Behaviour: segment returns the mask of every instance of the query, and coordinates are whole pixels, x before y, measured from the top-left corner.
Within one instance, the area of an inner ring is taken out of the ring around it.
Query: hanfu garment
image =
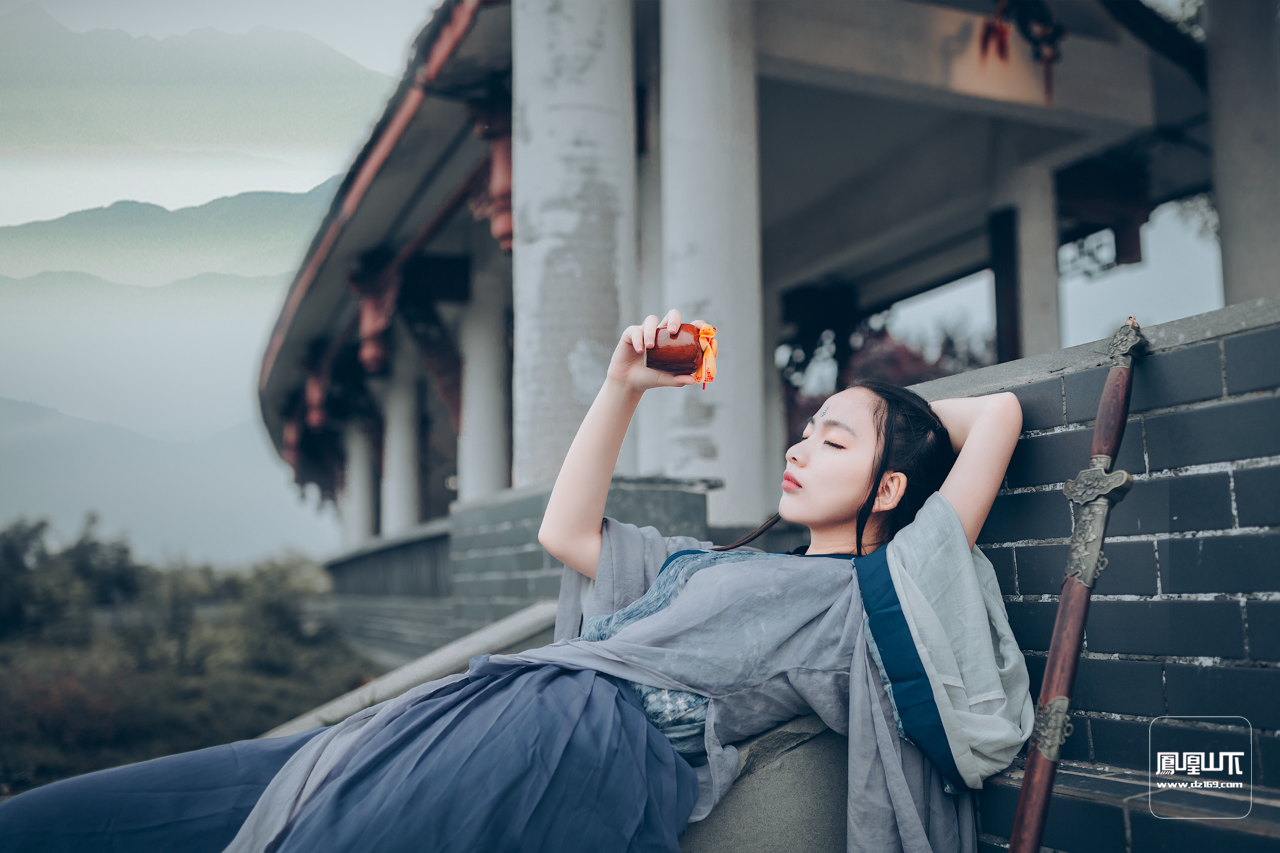
[[[319,732],[298,747],[265,789],[226,853],[347,850],[675,850],[685,822],[704,818],[729,789],[738,770],[735,743],[800,715],[816,713],[835,731],[849,736],[848,846],[850,851],[973,851],[976,845],[970,789],[1009,764],[1031,732],[1033,713],[1025,662],[1013,638],[990,564],[966,539],[957,515],[938,493],[888,545],[863,558],[777,556],[750,549],[707,553],[708,544],[606,519],[595,583],[566,569],[554,644],[517,655],[476,657],[469,672],[425,684]],[[0,806],[0,833],[9,805]]]
[[[540,664],[492,663],[477,657],[469,672],[372,707],[337,725],[288,738],[247,741],[95,773],[32,790],[0,806],[0,849],[8,853],[211,853],[249,848],[284,853],[475,851],[675,851],[699,790],[696,774],[646,718],[630,684],[591,670]],[[267,795],[302,773],[310,782],[286,803]]]
[[[597,577],[586,595],[576,573],[565,571],[555,644],[516,655],[477,658],[472,669],[522,664],[542,664],[590,670],[650,688],[708,697],[702,731],[706,762],[696,765],[699,791],[689,820],[702,820],[728,791],[739,768],[734,743],[804,714],[817,713],[833,730],[849,736],[848,850],[853,851],[969,852],[977,848],[971,790],[1009,764],[1031,732],[1034,717],[1025,663],[1011,632],[990,562],[968,544],[961,523],[946,499],[936,493],[890,544],[859,560],[763,554],[751,549],[704,554],[708,544],[606,519]],[[268,788],[228,853],[261,853],[327,787],[344,784],[341,768],[367,739],[392,724],[398,709],[448,688],[453,677],[421,686],[334,726],[299,750]],[[642,599],[672,556],[668,570],[684,571],[705,561],[666,604],[599,640],[577,637],[584,613],[588,618],[618,612]]]

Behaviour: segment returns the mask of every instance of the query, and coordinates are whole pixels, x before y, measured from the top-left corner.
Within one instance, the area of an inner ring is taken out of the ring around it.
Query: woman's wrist
[[[999,392],[994,394],[968,398],[953,398],[931,402],[930,406],[948,432],[954,449],[958,454],[965,444],[976,422],[986,414],[990,417],[994,416],[1002,424],[1006,422],[1018,431],[1021,426],[1021,413],[1020,404],[1016,396],[1009,392]]]

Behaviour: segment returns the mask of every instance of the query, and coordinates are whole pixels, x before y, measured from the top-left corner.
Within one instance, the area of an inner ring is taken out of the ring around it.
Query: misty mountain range
[[[158,561],[183,560],[227,565],[256,559],[291,548],[313,554],[331,552],[337,545],[336,523],[299,499],[287,466],[276,457],[258,423],[243,423],[196,443],[164,443],[113,425],[69,417],[47,407],[0,398],[0,525],[18,518],[48,518],[64,539],[75,535],[90,509],[100,516],[102,534],[114,537],[124,531],[141,559]]]
[[[128,200],[51,219],[0,228],[0,528],[19,517],[50,519],[62,536],[74,536],[88,511],[99,513],[104,535],[125,533],[144,559],[182,558],[226,564],[262,558],[292,547],[323,557],[338,546],[333,513],[300,503],[290,472],[263,435],[256,404],[256,376],[265,342],[293,275],[337,188],[336,177],[305,193],[245,192],[179,210]],[[154,173],[183,181],[182,168],[213,168],[241,156],[260,164],[291,162],[284,152],[352,150],[362,142],[395,83],[307,36],[263,29],[237,36],[206,30],[159,40],[113,31],[71,32],[32,4],[0,17],[0,143],[6,176],[19,176],[23,192],[34,176],[91,181],[123,162],[168,164]]]
[[[207,29],[161,39],[134,37],[117,29],[75,34],[33,3],[0,16],[0,149],[13,153],[176,149],[186,151],[221,149],[321,148],[353,145],[370,128],[396,81],[369,69],[309,36],[265,28],[234,35]]]
[[[204,273],[220,273],[243,276],[273,275],[296,269],[309,242],[327,210],[341,178],[336,177],[305,193],[251,192],[214,200],[199,206],[170,211],[157,205],[124,200],[107,207],[77,212],[52,220],[0,227],[0,276],[22,279],[45,271],[76,271],[134,285],[159,285]]]
[[[38,402],[75,416],[107,421],[162,440],[196,440],[256,417],[256,376],[263,348],[291,276],[242,277],[205,274],[157,288],[117,284],[85,273],[42,273],[22,280],[0,279],[0,397]]]

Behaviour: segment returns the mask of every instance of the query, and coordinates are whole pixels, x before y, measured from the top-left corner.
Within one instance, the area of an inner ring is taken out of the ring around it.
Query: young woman
[[[733,743],[810,712],[849,738],[849,850],[972,850],[977,845],[969,790],[1008,764],[1031,732],[1033,713],[1025,664],[1010,631],[994,573],[974,542],[996,495],[1021,427],[1021,410],[1012,394],[928,403],[901,389],[869,382],[831,396],[789,452],[778,515],[811,529],[811,544],[801,554],[777,555],[745,547],[721,548],[602,517],[611,475],[631,415],[645,390],[694,382],[644,368],[643,352],[682,320],[676,311],[625,330],[605,382],[579,430],[547,505],[539,541],[566,566],[555,644],[517,655],[477,657],[467,673],[431,682],[330,727],[279,741],[244,742],[89,775],[29,792],[0,806],[0,835],[10,850],[335,851],[588,851],[675,850],[687,821],[702,819],[727,792],[738,769]]]

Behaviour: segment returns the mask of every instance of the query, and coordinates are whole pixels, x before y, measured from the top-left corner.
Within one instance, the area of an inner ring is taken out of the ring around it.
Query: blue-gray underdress
[[[698,794],[697,773],[646,718],[638,698],[627,682],[595,671],[548,664],[501,664],[475,658],[466,677],[412,704],[334,770],[271,846],[273,853],[381,851],[675,851]],[[95,773],[36,789],[0,805],[0,838],[10,853],[153,853],[170,850],[186,853],[218,853],[233,839],[263,789],[282,765],[320,729],[293,737],[246,741]]]

